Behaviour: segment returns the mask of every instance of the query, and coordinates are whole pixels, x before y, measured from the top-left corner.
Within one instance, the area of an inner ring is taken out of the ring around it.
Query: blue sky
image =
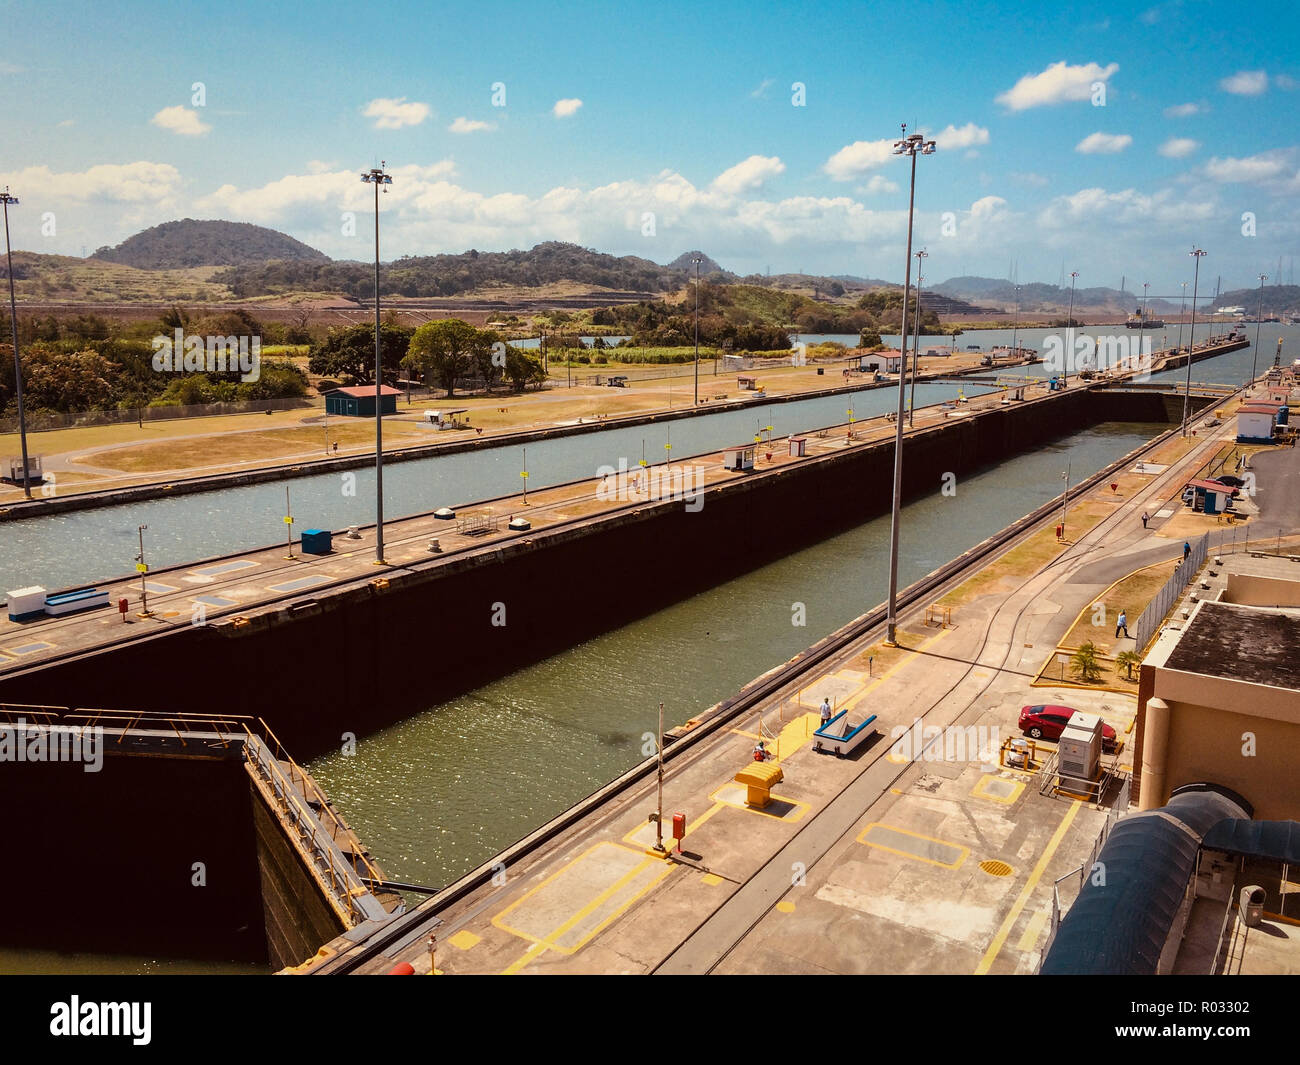
[[[964,273],[1049,281],[1077,269],[1080,282],[1177,292],[1197,243],[1209,253],[1202,270],[1231,288],[1289,268],[1300,238],[1300,20],[1291,2],[1230,6],[1187,0],[1150,6],[962,3],[682,4],[417,4],[392,0],[384,5],[138,4],[5,3],[0,78],[5,98],[0,176],[23,201],[11,218],[17,248],[76,255],[174,217],[226,218],[278,227],[336,257],[368,257],[373,230],[358,172],[384,158],[396,180],[382,204],[384,257],[466,249],[500,250],[554,238],[663,262],[698,246],[735,271],[847,273],[901,280],[907,205],[907,164],[887,151],[903,120],[938,139],[939,152],[918,162],[916,237],[934,281]]]

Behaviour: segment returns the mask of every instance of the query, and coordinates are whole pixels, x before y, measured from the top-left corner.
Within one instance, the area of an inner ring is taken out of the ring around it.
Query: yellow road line
[[[1052,858],[1082,805],[1077,799],[1065,815],[1017,898],[975,971],[975,975],[985,975],[989,972],[1007,937]]]
[[[949,635],[954,629],[945,629],[929,638],[915,648],[901,648],[905,651],[910,653],[903,656],[881,674],[872,678],[856,693],[843,703],[839,704],[839,709],[852,709],[868,694],[902,667],[915,661],[912,655],[917,655],[931,647],[935,643]]]
[[[1040,909],[1033,914],[1027,924],[1025,930],[1017,944],[1017,949],[1023,952],[1033,949],[1051,912],[1046,909]]]

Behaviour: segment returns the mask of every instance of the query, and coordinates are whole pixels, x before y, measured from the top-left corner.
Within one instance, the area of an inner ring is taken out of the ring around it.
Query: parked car
[[[1023,707],[1020,713],[1018,727],[1026,734],[1035,739],[1058,740],[1070,718],[1077,711],[1068,707],[1056,705],[1032,705]],[[1113,728],[1103,722],[1102,728],[1103,742],[1103,750],[1109,753],[1116,749],[1116,734]]]

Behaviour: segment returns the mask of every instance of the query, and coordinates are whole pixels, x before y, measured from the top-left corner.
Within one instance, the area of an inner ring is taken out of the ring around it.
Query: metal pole
[[[1062,510],[1062,538],[1064,538],[1066,530],[1068,495],[1070,479],[1071,464],[1067,462],[1067,470],[1064,475],[1065,481],[1065,488],[1063,493]]]
[[[1015,288],[1016,302],[1016,310],[1013,325],[1013,340],[1011,353],[1013,358],[1018,358],[1018,347],[1017,343],[1018,325],[1018,319],[1020,310],[1019,291],[1021,287],[1017,284]]]
[[[657,758],[657,797],[656,836],[655,851],[664,851],[662,831],[663,796],[663,703],[660,702],[658,712],[658,730],[656,738]]]
[[[906,379],[906,352],[908,297],[910,290],[910,262],[912,255],[912,230],[914,211],[916,152],[914,146],[911,150],[911,172],[907,242],[905,265],[905,282],[900,341],[900,368],[897,403],[893,486],[890,535],[890,568],[887,618],[886,645],[896,646],[897,624],[897,583],[901,504],[904,396]]]
[[[15,393],[17,401],[23,471],[23,485],[26,498],[32,498],[30,483],[28,451],[26,439],[24,402],[22,388],[22,372],[19,349],[19,342],[16,312],[16,303],[8,218],[8,205],[18,205],[18,199],[10,194],[6,185],[4,193],[0,195],[0,203],[3,203],[10,301],[11,307],[11,322],[15,371]]]
[[[1193,300],[1189,332],[1189,344],[1182,426],[1182,436],[1187,436],[1190,408],[1190,387],[1191,369],[1194,351],[1194,330],[1195,326],[1199,271],[1199,259],[1207,253],[1200,249],[1195,249],[1190,253],[1195,259]]]
[[[381,165],[362,175],[362,180],[375,185],[375,396],[376,460],[376,552],[375,565],[385,564],[383,535],[384,531],[383,506],[382,453],[382,392],[383,382],[381,340],[379,201],[380,186],[393,183],[391,177],[384,172],[385,163],[381,160]]]
[[[294,559],[292,547],[292,519],[290,499],[290,489],[287,484],[285,488],[286,498],[285,521],[287,544],[287,559]]]
[[[928,257],[928,253],[923,249],[915,254],[918,260],[918,288],[916,304],[913,350],[913,357],[910,394],[908,405],[908,422],[910,428],[914,423],[915,401],[915,389],[919,365],[919,338],[921,318],[921,298],[923,258]]]
[[[1067,335],[1070,341],[1069,349],[1064,359],[1064,376],[1063,387],[1068,387],[1068,378],[1069,362],[1074,353],[1074,339],[1072,314],[1075,290],[1075,285],[1078,273],[1072,271],[1071,276],[1072,280],[1069,310],[1066,323]]]
[[[138,558],[141,583],[141,616],[150,616],[147,604],[147,588],[146,581],[147,565],[145,558],[143,543],[143,532],[149,527],[146,525],[139,525],[138,530],[140,552]]]
[[[1257,314],[1257,326],[1254,350],[1252,353],[1252,367],[1251,382],[1253,385],[1256,375],[1256,363],[1258,351],[1260,333],[1260,329],[1262,322],[1262,303],[1264,291],[1264,283],[1267,279],[1267,275],[1262,274],[1258,275],[1260,282],[1260,287],[1259,308]]]
[[[694,383],[694,400],[697,407],[699,402],[699,268],[701,260],[697,257],[692,259],[695,265],[695,311],[694,342],[695,350]]]

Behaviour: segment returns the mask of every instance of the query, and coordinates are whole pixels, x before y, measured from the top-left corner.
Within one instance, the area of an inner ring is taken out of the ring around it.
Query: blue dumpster
[[[303,554],[326,555],[332,553],[332,533],[328,530],[311,529],[303,532],[301,539],[301,549]]]

